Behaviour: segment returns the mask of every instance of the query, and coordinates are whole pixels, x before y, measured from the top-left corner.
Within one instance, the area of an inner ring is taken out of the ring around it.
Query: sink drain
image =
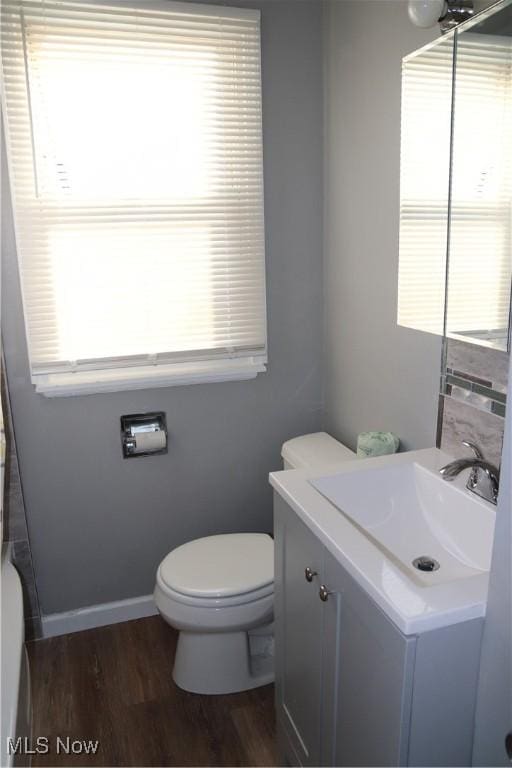
[[[433,558],[429,556],[421,556],[413,560],[413,566],[417,569],[424,572],[432,572],[438,570],[440,567],[440,563]]]

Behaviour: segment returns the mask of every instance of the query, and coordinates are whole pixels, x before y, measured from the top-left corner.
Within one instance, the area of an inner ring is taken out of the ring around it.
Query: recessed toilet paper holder
[[[161,454],[168,453],[166,416],[164,412],[153,412],[152,413],[121,415],[121,443],[124,458]]]

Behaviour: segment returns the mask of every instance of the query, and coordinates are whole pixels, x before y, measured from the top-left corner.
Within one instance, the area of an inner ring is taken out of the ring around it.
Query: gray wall
[[[288,437],[319,429],[321,416],[322,184],[322,107],[321,4],[314,0],[296,2],[264,0],[249,5],[262,8],[263,89],[269,340],[269,372],[252,381],[181,387],[51,400],[35,394],[30,383],[9,209],[4,211],[3,284],[2,310],[4,348],[41,611],[45,614],[152,592],[157,563],[173,547],[192,538],[217,532],[272,530],[271,497],[266,474],[280,465],[280,445]],[[120,458],[119,418],[123,413],[166,410],[170,435],[169,455],[127,460]]]
[[[393,430],[401,437],[404,448],[412,449],[435,445],[441,347],[437,337],[396,326],[398,248],[401,58],[440,34],[437,28],[423,32],[409,23],[405,0],[331,0],[326,6],[325,38],[325,253],[324,270],[325,292],[325,429],[354,448],[358,432],[369,429]]]

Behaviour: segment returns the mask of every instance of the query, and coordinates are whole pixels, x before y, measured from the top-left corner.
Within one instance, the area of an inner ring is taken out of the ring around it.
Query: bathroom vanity
[[[275,491],[275,586],[276,696],[279,745],[284,761],[292,765],[368,766],[407,765],[451,766],[471,764],[474,713],[490,551],[479,561],[477,552],[454,546],[453,531],[448,535],[438,531],[442,544],[435,554],[442,564],[437,573],[419,573],[417,578],[400,562],[399,556],[373,538],[388,524],[390,515],[378,521],[371,536],[313,486],[319,470],[274,473],[270,478]],[[397,467],[418,466],[437,484],[437,472],[448,457],[436,449],[343,464],[338,471],[330,470],[341,482],[360,478],[362,490],[367,482],[368,471]],[[444,552],[451,553],[459,557],[467,573],[443,575]],[[493,528],[492,506],[481,503],[472,511],[483,516],[482,541]],[[436,532],[436,516],[426,512],[427,525]],[[451,489],[464,502],[467,492],[460,487]],[[391,492],[384,484],[381,497]]]

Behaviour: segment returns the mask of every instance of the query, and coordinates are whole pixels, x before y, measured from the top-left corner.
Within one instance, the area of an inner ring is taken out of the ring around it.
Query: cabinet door
[[[319,576],[314,576],[310,582],[305,579],[305,567],[318,574],[322,572],[323,547],[291,509],[276,494],[274,507],[275,553],[275,588],[276,702],[280,748],[290,763],[304,765],[320,765],[322,614],[322,604],[319,598]]]
[[[324,583],[332,592],[325,603],[324,624],[324,712],[328,715],[325,720],[324,746],[331,753],[322,755],[324,763],[337,766],[395,766],[407,764],[407,756],[415,640],[402,635],[377,606],[327,551],[325,552]]]

